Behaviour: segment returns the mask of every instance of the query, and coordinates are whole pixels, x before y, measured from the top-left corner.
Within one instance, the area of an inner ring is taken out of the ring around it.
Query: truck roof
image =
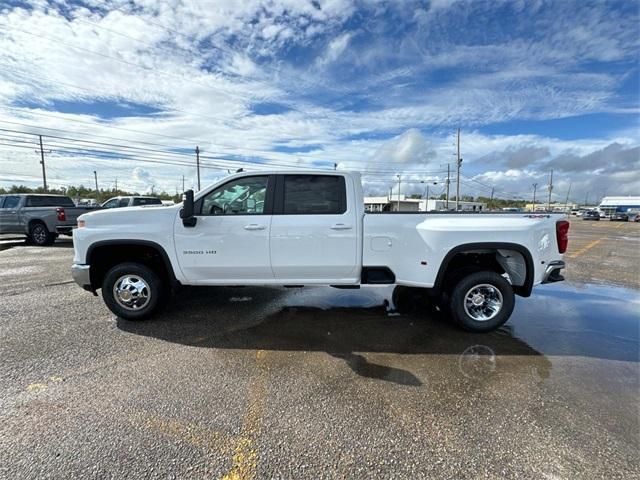
[[[37,193],[39,194],[33,193],[7,193],[2,195],[13,196],[18,196],[22,197],[24,196],[45,197],[58,197],[71,198],[67,195],[57,194]]]

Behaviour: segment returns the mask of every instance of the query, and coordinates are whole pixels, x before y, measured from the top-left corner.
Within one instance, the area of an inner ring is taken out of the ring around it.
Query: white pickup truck
[[[236,173],[197,193],[187,192],[183,204],[167,207],[137,207],[92,212],[81,216],[73,235],[75,252],[71,275],[80,286],[94,293],[101,288],[104,301],[111,311],[122,318],[132,320],[147,318],[161,307],[175,285],[327,285],[343,288],[358,288],[362,285],[395,284],[406,290],[422,288],[465,329],[480,332],[493,330],[508,320],[514,307],[514,295],[529,296],[534,285],[564,280],[560,273],[565,265],[561,257],[567,248],[569,223],[560,215],[538,214],[431,213],[405,212],[365,214],[360,174],[349,172],[295,171]]]

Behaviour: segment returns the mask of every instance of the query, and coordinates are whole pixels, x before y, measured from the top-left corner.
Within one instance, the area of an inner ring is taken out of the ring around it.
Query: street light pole
[[[548,205],[547,210],[551,212],[551,199],[553,187],[553,168],[550,173],[550,175],[548,187]]]
[[[460,189],[460,170],[462,159],[460,156],[460,128],[458,128],[457,133],[457,175],[456,182],[457,180],[456,191],[456,211],[459,211]]]
[[[200,153],[199,146],[196,146],[195,153],[196,153],[197,171],[197,178],[198,190],[199,192],[201,188],[200,171]]]
[[[99,193],[97,175],[97,173],[94,169],[93,174],[94,172],[95,185],[96,197],[96,201],[100,200],[99,199]]]

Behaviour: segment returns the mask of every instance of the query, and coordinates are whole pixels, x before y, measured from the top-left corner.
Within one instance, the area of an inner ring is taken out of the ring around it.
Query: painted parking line
[[[256,353],[256,361],[259,372],[250,382],[248,390],[247,408],[244,415],[241,433],[235,444],[231,469],[221,480],[251,480],[255,478],[258,462],[258,450],[256,445],[262,429],[263,413],[268,384],[268,368],[265,361],[267,352],[259,349]]]
[[[569,255],[569,258],[575,258],[583,254],[600,243],[601,243],[603,239],[598,239],[589,243],[580,249],[573,253]]]

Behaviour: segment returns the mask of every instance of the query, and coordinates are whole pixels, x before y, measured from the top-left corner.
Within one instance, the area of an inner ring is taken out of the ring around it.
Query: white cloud
[[[347,47],[353,35],[352,33],[345,33],[334,39],[329,43],[325,52],[323,56],[319,58],[317,63],[322,66],[336,61],[340,57]]]
[[[619,68],[585,68],[580,62],[623,62],[638,45],[633,19],[607,13],[603,6],[573,9],[560,2],[544,6],[549,12],[536,20],[536,34],[501,38],[506,32],[486,31],[486,41],[476,42],[448,34],[450,19],[474,21],[474,9],[491,8],[490,2],[432,2],[430,9],[418,14],[410,8],[394,10],[393,24],[382,14],[394,5],[373,4],[361,25],[344,28],[356,8],[351,1],[302,2],[295,0],[261,2],[256,0],[210,4],[190,0],[163,2],[109,2],[110,12],[72,7],[70,19],[42,2],[32,10],[8,7],[0,12],[0,120],[59,129],[76,138],[118,137],[120,143],[150,142],[165,150],[179,148],[191,153],[197,143],[210,156],[239,155],[279,164],[308,164],[313,160],[340,163],[340,167],[379,172],[400,169],[411,179],[427,178],[423,171],[440,170],[453,159],[450,134],[457,125],[463,125],[463,173],[481,182],[495,182],[497,188],[514,193],[527,193],[531,180],[543,182],[550,162],[591,156],[617,142],[624,150],[638,145],[638,132],[631,128],[604,137],[563,140],[533,135],[483,135],[472,128],[513,119],[550,119],[590,113],[639,111],[637,95],[620,98],[616,89],[632,74]],[[150,186],[133,173],[133,160],[60,156],[53,152],[51,181],[92,183],[89,173],[96,167],[103,179],[119,177],[119,184],[132,189]],[[162,115],[107,118],[14,107],[25,100],[50,108],[58,101],[126,102],[158,108]],[[558,173],[558,188],[574,180],[573,192],[597,188],[606,179],[622,192],[638,190],[634,172],[613,172],[597,177],[588,170]],[[173,191],[186,174],[187,186],[195,184],[194,156],[176,156],[183,165],[145,164],[141,167],[160,188]],[[31,149],[0,148],[0,174],[18,172],[37,184],[39,171]],[[262,103],[283,104],[285,112],[266,116],[253,114],[253,106]],[[436,79],[449,69],[465,70],[448,80],[422,84],[422,79]],[[486,193],[488,188],[467,179],[462,191]],[[370,176],[371,186],[393,182],[393,174]],[[279,145],[312,149],[300,154],[273,151]],[[416,25],[388,36],[389,28],[403,24]],[[221,171],[203,170],[205,182],[218,177]],[[529,1],[521,8],[537,10]]]

